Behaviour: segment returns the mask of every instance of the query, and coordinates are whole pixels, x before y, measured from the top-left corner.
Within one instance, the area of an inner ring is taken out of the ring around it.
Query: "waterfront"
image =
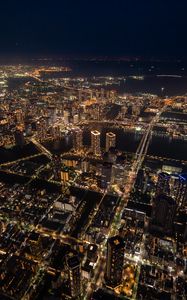
[[[174,139],[167,136],[152,136],[149,147],[148,151],[148,155],[163,157],[179,160],[187,160],[187,141],[175,138]],[[126,131],[122,130],[124,129],[105,128],[101,128],[101,147],[104,148],[105,146],[105,140],[106,132],[111,131],[115,133],[117,137],[117,141],[116,146],[119,150],[126,152],[130,152],[135,153],[138,146],[140,142],[142,135],[140,132]],[[3,163],[7,161],[13,161],[22,157],[34,155],[39,152],[35,148],[31,143],[30,145],[26,145],[22,148],[15,147],[11,149],[0,148],[0,162]],[[52,153],[57,154],[63,153],[68,151],[72,148],[73,140],[71,135],[66,138],[59,140],[49,142],[45,143],[46,148],[48,148]],[[89,146],[91,141],[90,132],[87,128],[84,132],[83,140],[85,145]]]

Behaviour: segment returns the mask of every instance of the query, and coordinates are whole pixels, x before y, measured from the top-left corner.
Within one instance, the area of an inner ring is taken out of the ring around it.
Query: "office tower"
[[[156,191],[156,195],[164,194],[167,195],[171,196],[172,198],[176,200],[176,201],[179,206],[183,206],[187,205],[187,174],[183,174],[179,175],[177,174],[173,174],[169,175],[168,173],[163,173],[163,172],[159,174],[158,179]]]
[[[67,263],[69,279],[70,288],[71,296],[74,299],[79,299],[79,298],[81,295],[81,269],[80,262],[78,256],[74,255],[67,258]]]
[[[115,102],[117,96],[117,92],[113,90],[112,89],[109,93],[109,99],[112,103],[116,103]]]
[[[69,181],[69,175],[68,171],[61,171],[60,175],[61,177],[61,182],[65,182]]]
[[[170,175],[169,185],[170,191],[170,196],[174,198],[179,205],[178,201],[180,197],[179,195],[180,193],[180,175],[176,174],[171,174],[173,175]]]
[[[17,109],[19,110],[16,110],[15,114],[16,112],[16,120],[17,124],[23,124],[24,122],[24,115],[22,110],[21,109]]]
[[[145,170],[144,169],[140,169],[138,172],[136,179],[135,186],[137,189],[143,193],[145,193],[147,189],[148,176],[147,175]]]
[[[69,111],[64,111],[64,122],[65,124],[69,124],[69,121],[70,115]]]
[[[174,198],[179,206],[186,206],[187,204],[187,174],[183,174],[179,175],[172,174],[170,177],[170,183],[169,181],[170,189],[170,196]]]
[[[48,113],[49,121],[52,125],[55,121],[57,116],[57,110],[55,106],[54,105],[50,105],[48,108]]]
[[[89,172],[90,166],[90,164],[88,160],[85,160],[81,162],[81,169],[83,173],[85,173]]]
[[[79,115],[77,114],[76,113],[73,117],[73,123],[76,124],[79,122]]]
[[[132,115],[137,116],[140,114],[140,108],[141,110],[140,106],[139,106],[136,104],[135,103],[132,107]]]
[[[114,133],[110,132],[109,132],[107,133],[106,134],[106,152],[108,152],[111,147],[116,147],[116,135]]]
[[[80,128],[76,128],[76,130],[74,132],[74,147],[75,151],[80,152],[83,150],[83,132]]]
[[[91,150],[93,153],[93,154],[97,156],[100,155],[100,132],[96,130],[92,131],[91,132]]]
[[[177,198],[178,199],[176,199],[180,206],[187,206],[187,174],[182,174],[180,175],[179,188]]]
[[[169,183],[170,179],[170,175],[167,173],[161,172],[160,174],[159,172],[158,179],[156,189],[156,196],[163,194],[168,195],[169,195],[170,191]]]
[[[61,138],[61,134],[62,136],[61,132],[60,127],[59,125],[56,125],[51,127],[51,132],[52,136],[54,139]]]
[[[115,287],[122,283],[122,278],[123,271],[124,257],[124,244],[123,240],[120,236],[116,236],[108,239],[107,244],[107,252],[106,271],[105,277],[106,279],[106,284],[112,287]]]
[[[22,147],[24,146],[25,142],[24,133],[23,135],[23,130],[20,128],[21,129],[17,128],[14,135],[15,139],[15,142],[17,146]]]
[[[123,116],[125,116],[127,112],[127,106],[125,105],[124,104],[121,108],[121,112]]]
[[[176,206],[177,208],[176,202],[173,198],[163,194],[161,194],[156,197],[153,204],[152,219],[152,224],[155,229],[161,231],[162,233],[169,234],[172,232],[175,214],[176,212]]]
[[[111,176],[111,184],[117,184],[119,186],[123,186],[124,184],[125,172],[124,167],[119,164],[114,164],[116,165],[112,165]]]

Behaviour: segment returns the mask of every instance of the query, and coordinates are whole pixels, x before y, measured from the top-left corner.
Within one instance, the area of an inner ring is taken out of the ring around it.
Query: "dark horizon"
[[[172,0],[160,1],[145,1],[131,0],[132,1],[119,0],[114,3],[113,1],[96,1],[90,4],[86,1],[75,2],[71,1],[41,1],[38,4],[36,1],[28,2],[26,7],[23,0],[18,3],[8,2],[1,4],[0,21],[0,31],[1,35],[0,46],[0,55],[15,56],[54,55],[95,56],[107,56],[112,57],[129,56],[165,58],[183,59],[187,59],[187,42],[185,38],[187,35],[187,24],[186,15],[187,5],[186,1],[182,0],[180,2]]]

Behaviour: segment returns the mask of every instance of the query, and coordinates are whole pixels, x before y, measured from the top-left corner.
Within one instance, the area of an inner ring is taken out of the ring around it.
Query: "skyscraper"
[[[67,264],[69,275],[69,282],[70,286],[71,296],[73,299],[79,299],[79,298],[81,295],[81,271],[80,262],[78,256],[74,255],[67,258]]]
[[[168,173],[162,172],[160,174],[159,172],[158,179],[156,189],[156,196],[157,196],[161,194],[169,195],[170,191],[169,183],[170,179],[170,175]]]
[[[111,171],[111,181],[110,183],[114,185],[115,184],[117,184],[119,186],[123,186],[124,184],[124,175],[125,177],[124,167],[119,164],[115,164],[115,166],[113,163]]]
[[[173,174],[169,175],[168,173],[161,172],[158,177],[157,187],[156,190],[156,194],[157,196],[163,194],[170,196],[175,200],[179,206],[183,206],[187,205],[187,174],[183,174],[179,175],[177,174]]]
[[[176,202],[173,198],[163,194],[157,196],[154,201],[152,215],[152,226],[162,232],[162,233],[169,234],[172,232],[174,219],[176,211],[176,206],[177,208]]]
[[[144,169],[140,169],[138,172],[135,183],[135,187],[140,191],[143,193],[145,193],[147,188],[148,177],[145,170]]]
[[[81,129],[79,128],[77,128],[74,132],[74,147],[75,151],[80,152],[82,151],[83,147],[83,133]]]
[[[108,239],[107,244],[107,252],[106,271],[105,277],[106,279],[106,284],[114,288],[120,284],[121,284],[122,280],[123,269],[124,259],[124,244],[123,240],[120,236],[116,236]]]
[[[14,135],[15,137],[15,142],[17,146],[23,147],[25,143],[25,140],[22,128],[20,127],[18,128],[17,126],[17,128]]]
[[[176,201],[179,206],[186,206],[187,204],[187,174],[183,174],[179,175],[178,174],[176,175],[171,175],[170,178],[170,196],[172,196]]]
[[[70,115],[69,111],[64,111],[64,122],[65,124],[69,124],[69,121]]]
[[[96,130],[92,131],[91,132],[91,151],[92,151],[94,155],[99,156],[100,154],[100,132]]]
[[[15,115],[16,113],[16,120],[17,124],[23,124],[24,122],[24,115],[22,110],[21,109],[17,109],[19,110],[16,110]]]
[[[116,135],[114,133],[110,132],[109,131],[106,135],[106,152],[108,152],[111,147],[115,147],[116,145]]]

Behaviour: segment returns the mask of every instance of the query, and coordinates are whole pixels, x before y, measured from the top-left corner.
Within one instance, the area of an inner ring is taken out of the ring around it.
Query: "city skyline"
[[[161,0],[72,1],[67,0],[13,1],[2,2],[0,13],[0,226],[0,300],[174,300],[187,300],[187,40],[187,1]]]

